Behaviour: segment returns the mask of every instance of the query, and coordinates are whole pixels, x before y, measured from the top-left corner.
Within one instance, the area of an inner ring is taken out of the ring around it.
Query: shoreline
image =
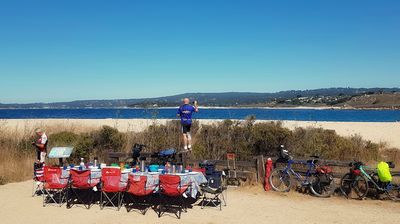
[[[72,130],[78,132],[83,132],[89,130],[97,129],[105,125],[116,128],[122,132],[141,132],[151,125],[155,124],[162,125],[176,119],[0,119],[0,128],[7,130],[19,132],[23,133],[33,131],[35,128],[40,127],[45,129],[55,127],[67,130]],[[279,120],[256,120],[255,123],[272,122],[282,122],[282,126],[292,130],[299,128],[322,128],[336,131],[337,134],[347,137],[355,135],[359,135],[365,139],[375,143],[386,143],[390,147],[400,148],[400,139],[398,136],[400,132],[400,122],[342,122],[320,121],[301,121]],[[211,125],[215,123],[223,121],[223,119],[198,119],[199,125]],[[237,121],[239,120],[231,119]]]

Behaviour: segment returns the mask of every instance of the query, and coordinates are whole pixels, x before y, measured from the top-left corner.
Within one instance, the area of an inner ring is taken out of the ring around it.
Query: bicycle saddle
[[[307,163],[311,163],[316,164],[318,163],[318,160],[317,159],[313,159],[311,160],[307,160]]]
[[[387,162],[386,162],[389,166],[389,168],[394,169],[395,168],[395,164],[391,161]]]

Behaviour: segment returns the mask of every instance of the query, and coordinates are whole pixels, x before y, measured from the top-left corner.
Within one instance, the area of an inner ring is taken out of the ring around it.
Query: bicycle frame
[[[364,170],[364,166],[360,166],[360,170],[363,175],[364,176],[372,183],[373,183],[377,190],[378,189],[380,191],[385,191],[389,190],[392,185],[391,183],[388,183],[385,188],[380,187],[372,177]]]
[[[289,160],[286,167],[283,171],[286,173],[291,174],[295,177],[298,182],[306,182],[311,175],[315,167],[314,160],[311,161],[313,162],[305,162],[299,161]],[[306,174],[305,173],[305,178],[300,174],[296,172],[292,169],[292,164],[296,164],[307,165],[308,168]]]

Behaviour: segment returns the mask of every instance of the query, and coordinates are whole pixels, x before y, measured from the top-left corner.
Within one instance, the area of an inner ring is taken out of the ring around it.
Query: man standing
[[[36,133],[37,140],[32,143],[32,145],[36,147],[37,159],[40,163],[45,163],[45,158],[47,154],[47,147],[48,139],[46,134],[39,128],[35,130],[35,135]]]
[[[198,112],[198,106],[197,101],[194,101],[194,106],[190,105],[190,101],[189,98],[185,98],[184,100],[183,98],[183,105],[180,106],[177,112],[177,116],[180,117],[181,121],[182,129],[184,144],[184,151],[191,151],[192,147],[192,140],[190,132],[192,123],[192,116],[193,112]]]

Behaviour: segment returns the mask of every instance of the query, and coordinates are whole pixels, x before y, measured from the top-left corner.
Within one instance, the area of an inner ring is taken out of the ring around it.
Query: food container
[[[159,172],[160,166],[158,165],[150,165],[149,167],[149,171],[152,172]]]

